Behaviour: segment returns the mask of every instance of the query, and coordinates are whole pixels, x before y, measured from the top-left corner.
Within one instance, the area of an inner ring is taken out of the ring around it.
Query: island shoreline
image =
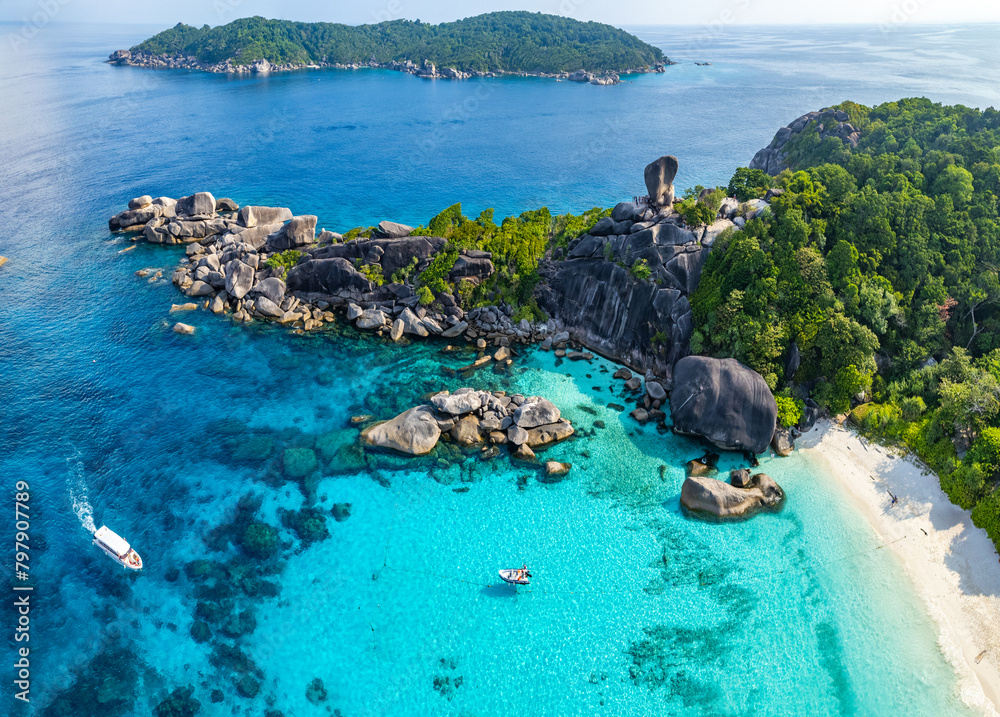
[[[799,447],[809,461],[833,478],[900,562],[936,627],[939,647],[957,674],[959,696],[964,703],[982,714],[992,716],[1000,714],[1000,623],[995,619],[1000,612],[1000,567],[993,544],[984,531],[973,526],[969,513],[952,503],[940,489],[937,476],[913,457],[896,454],[891,449],[867,442],[853,431],[825,419],[799,439]],[[890,492],[899,500],[892,506]],[[975,659],[985,652],[979,663]]]
[[[646,67],[631,68],[618,72],[590,72],[582,69],[575,72],[563,72],[551,73],[494,69],[483,71],[464,71],[451,67],[444,67],[439,70],[432,64],[422,66],[404,62],[366,63],[335,63],[325,62],[274,64],[264,61],[242,65],[227,63],[204,63],[190,57],[137,53],[133,54],[125,50],[118,50],[110,55],[105,64],[165,70],[178,69],[240,77],[312,70],[357,70],[372,69],[399,72],[423,79],[459,80],[481,78],[528,77],[597,85],[613,85],[622,83],[621,78],[647,74],[661,74],[665,72],[665,67],[680,64],[667,58],[663,62]]]

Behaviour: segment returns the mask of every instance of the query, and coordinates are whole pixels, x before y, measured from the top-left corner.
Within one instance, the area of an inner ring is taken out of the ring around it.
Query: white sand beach
[[[839,480],[869,520],[873,529],[900,559],[938,627],[940,648],[958,672],[962,700],[986,715],[997,715],[1000,702],[1000,559],[985,532],[973,526],[969,513],[952,504],[941,490],[936,476],[912,457],[902,457],[887,449],[866,441],[846,426],[842,427],[830,421],[823,421],[796,442],[810,459],[827,464],[828,471]],[[892,506],[889,491],[899,498]]]

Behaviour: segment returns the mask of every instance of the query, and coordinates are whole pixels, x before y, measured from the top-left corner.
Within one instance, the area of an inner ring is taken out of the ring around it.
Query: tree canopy
[[[787,143],[789,169],[770,180],[741,168],[729,186],[747,200],[771,188],[783,190],[771,203],[770,212],[717,240],[692,300],[696,324],[691,350],[719,356],[733,356],[760,372],[778,395],[813,400],[834,413],[847,411],[861,397],[866,404],[854,412],[867,430],[906,443],[939,473],[943,487],[956,503],[973,510],[973,519],[1000,545],[1000,346],[1000,212],[1000,112],[939,105],[924,99],[906,99],[870,108],[850,102],[838,105],[862,133],[857,148],[831,137],[821,141],[815,121]],[[798,369],[786,364],[793,341],[802,355]]]

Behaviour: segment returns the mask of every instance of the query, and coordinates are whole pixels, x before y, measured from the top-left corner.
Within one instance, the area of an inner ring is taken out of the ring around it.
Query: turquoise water
[[[897,563],[830,479],[799,456],[763,464],[790,496],[784,510],[735,525],[690,521],[678,508],[683,463],[705,451],[698,442],[639,427],[607,403],[618,401],[609,363],[557,363],[552,354],[525,352],[510,374],[457,378],[449,371],[470,362],[434,342],[397,348],[346,329],[304,338],[264,326],[239,327],[203,311],[184,315],[197,334],[174,335],[167,308],[180,297],[168,281],[139,279],[135,270],[174,265],[178,250],[128,245],[105,231],[105,218],[143,191],[174,196],[205,188],[243,203],[283,203],[335,230],[388,218],[416,223],[460,199],[470,214],[493,205],[501,215],[539,206],[578,211],[641,193],[641,166],[664,151],[679,155],[685,183],[722,183],[790,118],[848,97],[871,103],[913,94],[983,106],[995,102],[996,59],[975,48],[996,46],[996,28],[880,32],[851,30],[740,31],[672,52],[670,33],[652,28],[644,34],[680,59],[710,59],[711,68],[685,64],[613,89],[527,80],[432,84],[389,72],[322,72],[244,80],[109,67],[98,59],[149,34],[148,28],[49,27],[5,61],[5,111],[0,116],[0,253],[11,259],[0,271],[0,470],[31,485],[33,713],[72,693],[72,715],[148,714],[174,688],[191,684],[203,714],[366,715],[490,715],[512,707],[528,715],[763,714],[961,715],[953,671],[937,650],[935,630]],[[450,465],[385,459],[360,467],[345,452],[324,463],[309,504],[322,511],[330,538],[308,546],[283,526],[281,558],[272,573],[241,559],[219,527],[234,520],[241,497],[257,495],[259,519],[280,526],[280,511],[304,506],[300,484],[283,479],[278,455],[287,447],[313,447],[359,412],[389,417],[435,390],[467,385],[547,395],[574,421],[580,436],[543,454],[574,463],[568,481],[543,485],[535,468],[448,454]],[[88,512],[130,539],[148,562],[141,576],[127,576],[92,546],[82,524]],[[254,613],[255,630],[228,637],[215,622],[207,643],[190,637],[199,602],[229,614]],[[525,562],[536,576],[529,590],[497,587],[496,568]],[[184,565],[205,557],[229,570],[205,582],[188,579]],[[241,460],[238,450],[263,437],[272,449],[262,461]],[[241,697],[234,682],[248,672],[260,685],[256,698]],[[321,677],[328,697],[317,705],[306,699],[307,685]],[[338,523],[328,514],[334,503],[351,503],[351,517]],[[5,696],[13,715],[32,712]]]

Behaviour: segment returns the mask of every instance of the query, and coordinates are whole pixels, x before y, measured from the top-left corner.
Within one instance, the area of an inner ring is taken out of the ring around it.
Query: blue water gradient
[[[13,714],[39,713],[75,682],[74,715],[147,714],[177,686],[192,685],[203,714],[366,715],[492,715],[511,708],[528,715],[762,714],[964,715],[953,672],[937,648],[935,630],[901,568],[830,478],[800,455],[763,464],[790,496],[784,511],[733,525],[689,520],[677,504],[685,462],[705,450],[698,442],[640,427],[609,403],[621,402],[608,362],[560,363],[549,353],[525,351],[509,375],[454,376],[472,355],[446,352],[439,342],[397,348],[342,326],[325,335],[301,336],[258,323],[245,328],[204,311],[183,314],[197,334],[176,336],[168,308],[181,299],[168,277],[182,250],[129,244],[106,231],[106,218],[139,193],[178,195],[206,189],[243,203],[286,205],[338,230],[387,218],[418,224],[457,200],[471,213],[493,206],[501,216],[546,204],[555,211],[577,211],[640,194],[643,164],[667,151],[681,158],[680,185],[722,183],[783,125],[803,112],[849,98],[871,103],[916,94],[979,106],[996,103],[997,28],[749,30],[699,38],[700,28],[638,30],[685,64],[611,88],[527,79],[432,82],[384,71],[306,72],[244,79],[111,67],[100,59],[149,35],[151,29],[50,26],[16,52],[4,43],[0,145],[0,279],[0,472],[31,485],[32,663],[32,711],[3,696]],[[281,511],[304,506],[303,490],[280,474],[280,451],[338,439],[354,413],[388,417],[436,390],[466,385],[549,396],[574,423],[579,437],[542,455],[574,464],[568,481],[545,485],[535,467],[450,453],[414,464],[386,456],[367,466],[341,456],[324,462],[309,503],[323,511],[331,538],[308,546],[283,526],[280,573],[245,564],[217,527],[234,519],[241,497],[257,495],[260,519],[279,526]],[[147,561],[143,574],[129,577],[92,546],[82,524],[88,512],[131,540]],[[190,633],[200,601],[255,615],[255,631],[196,643]],[[257,664],[258,697],[238,695],[232,645]],[[185,564],[205,557],[230,564],[226,579],[200,584],[185,574]],[[529,590],[497,586],[497,568],[526,562],[536,575]],[[252,440],[270,442],[268,458],[249,462],[238,452]],[[306,687],[319,676],[327,700],[310,703]],[[338,523],[328,514],[335,503],[351,503],[351,517]],[[162,268],[165,279],[138,278],[142,268]]]

